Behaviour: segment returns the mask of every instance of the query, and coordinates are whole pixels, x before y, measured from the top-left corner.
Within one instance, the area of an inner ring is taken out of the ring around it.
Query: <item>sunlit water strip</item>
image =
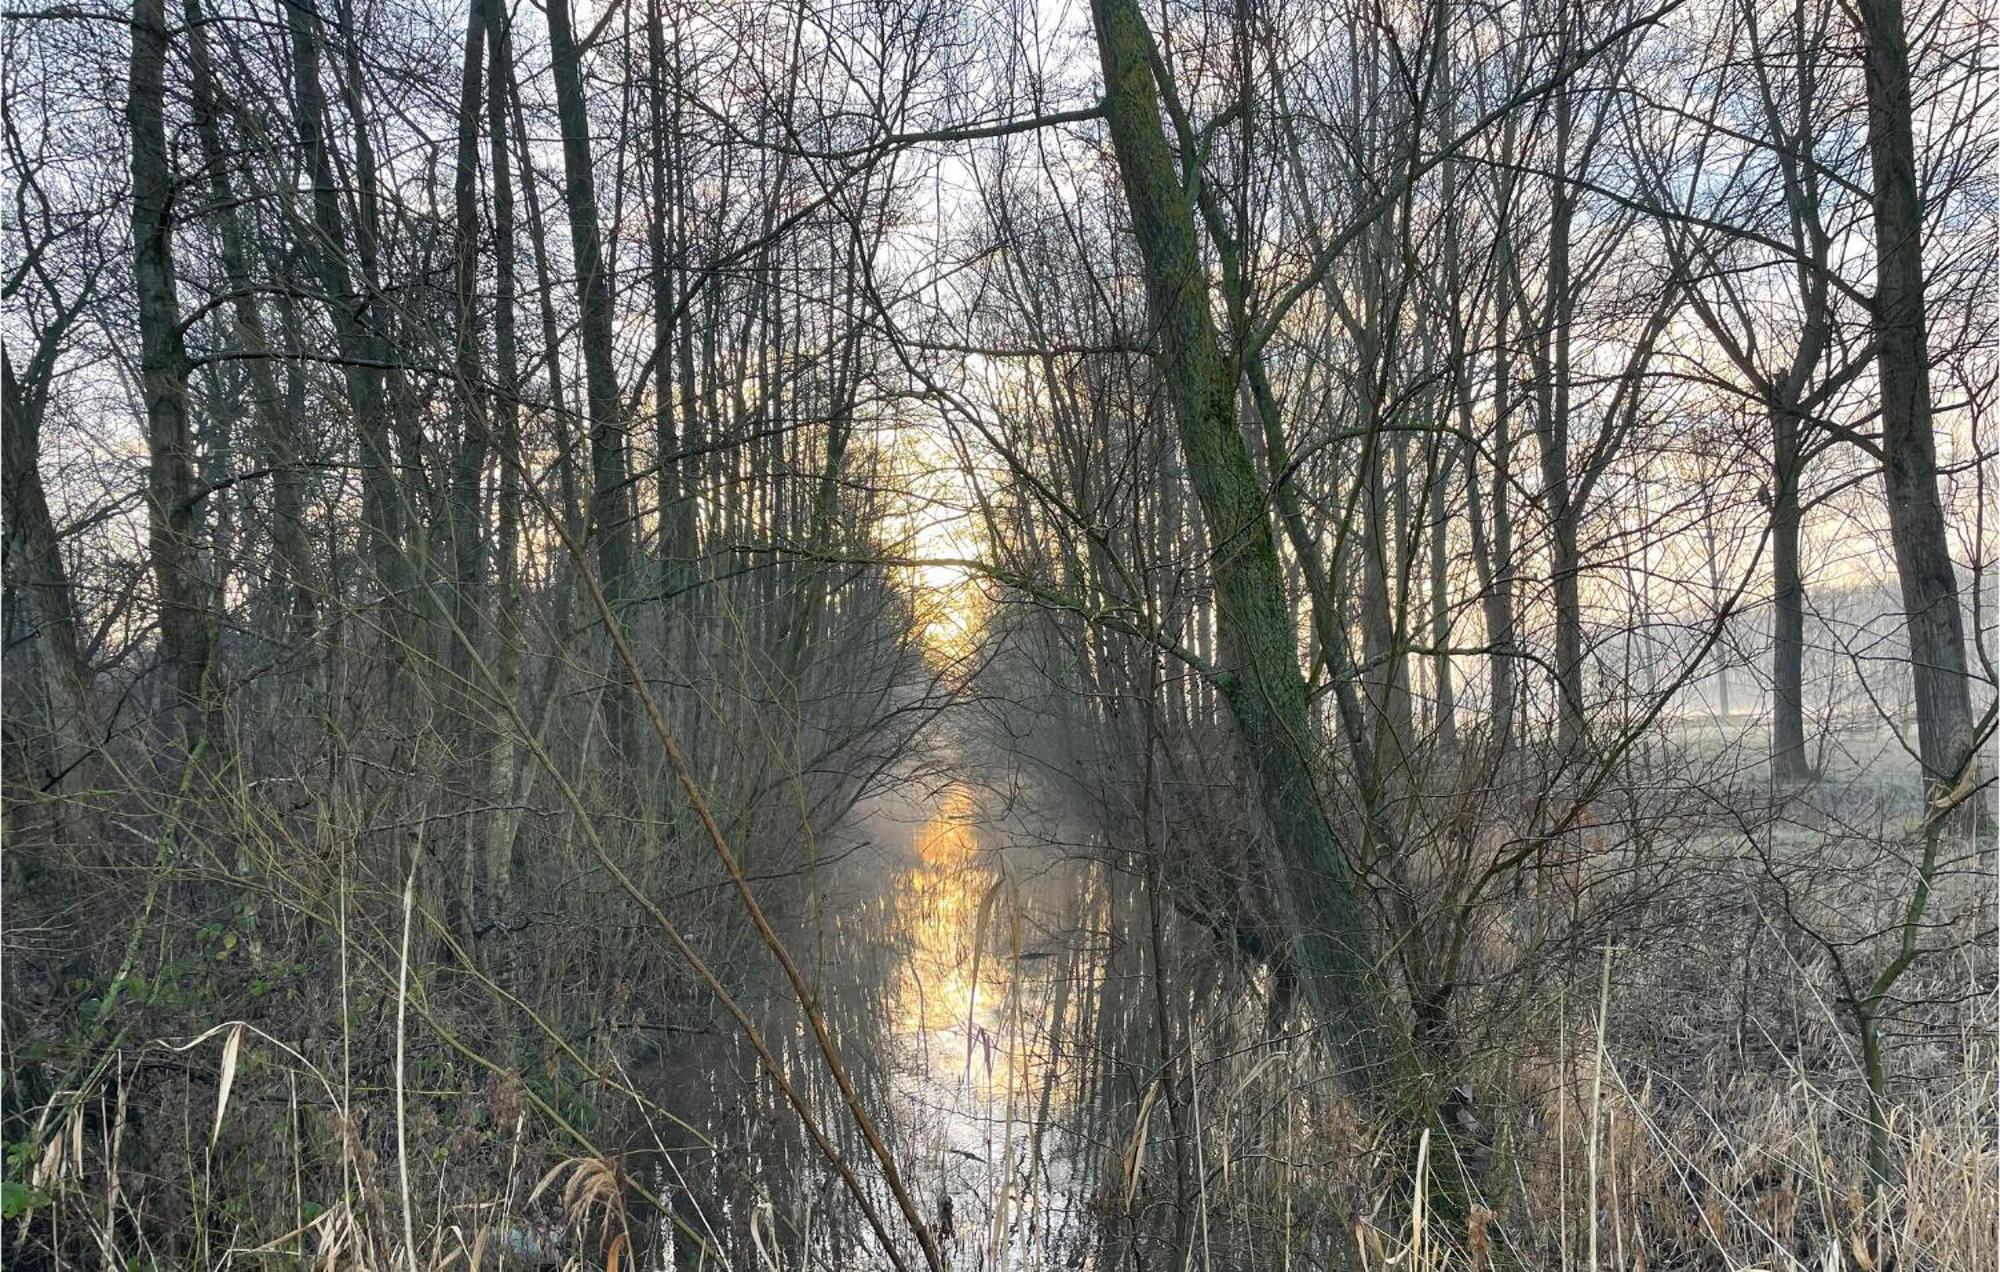
[[[1050,1124],[1067,1103],[1052,1073],[1052,988],[1048,975],[1024,970],[1050,967],[1044,951],[1033,949],[1030,904],[1019,887],[968,789],[956,786],[945,793],[916,836],[914,857],[897,890],[897,925],[907,938],[906,959],[894,999],[900,1091],[918,1150],[909,1173],[933,1187],[932,1218],[955,1268],[1041,1267],[1050,1261],[1047,1243],[1073,1201],[1067,1136]]]

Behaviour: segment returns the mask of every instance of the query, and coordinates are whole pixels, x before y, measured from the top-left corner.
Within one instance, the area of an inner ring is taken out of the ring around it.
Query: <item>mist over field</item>
[[[20,0],[3,17],[4,674],[0,681],[0,1262],[11,1268],[847,1272],[2000,1272],[1999,746],[2000,131],[1991,0],[1237,0],[589,0]]]

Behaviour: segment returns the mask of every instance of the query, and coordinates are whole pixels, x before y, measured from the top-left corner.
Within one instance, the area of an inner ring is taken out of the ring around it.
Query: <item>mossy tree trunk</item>
[[[1236,419],[1236,369],[1225,355],[1214,323],[1192,206],[1166,142],[1156,83],[1146,55],[1150,37],[1135,0],[1093,0],[1094,27],[1105,79],[1104,110],[1142,259],[1159,342],[1158,362],[1173,408],[1189,477],[1211,533],[1222,687],[1273,842],[1272,865],[1298,968],[1314,1006],[1334,1032],[1333,1047],[1355,1086],[1378,1086],[1399,1074],[1407,1049],[1385,997],[1359,882],[1342,853],[1314,786],[1315,733],[1298,655],[1295,615],[1286,594],[1264,493]]]

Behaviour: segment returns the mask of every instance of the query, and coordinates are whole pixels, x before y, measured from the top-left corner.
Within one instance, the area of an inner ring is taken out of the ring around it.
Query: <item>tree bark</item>
[[[1541,500],[1548,525],[1550,582],[1554,614],[1554,663],[1559,762],[1573,760],[1585,734],[1582,652],[1583,644],[1579,574],[1581,566],[1570,466],[1571,344],[1576,307],[1576,288],[1571,269],[1571,234],[1578,196],[1568,179],[1575,111],[1569,89],[1557,91],[1553,104],[1551,207],[1545,296],[1532,346],[1536,384],[1536,427],[1542,483]]]
[[[1362,575],[1363,682],[1375,750],[1399,764],[1409,757],[1410,719],[1408,668],[1392,587],[1401,542],[1394,504],[1397,435],[1384,431],[1381,400],[1382,364],[1387,355],[1380,339],[1381,323],[1389,321],[1371,299],[1357,337],[1361,387],[1360,420],[1368,435],[1359,459],[1363,468],[1361,553]]]
[[[631,494],[627,477],[626,438],[614,362],[612,285],[603,256],[588,113],[583,92],[580,61],[567,0],[553,0],[547,13],[565,169],[565,197],[576,270],[581,336],[585,366],[593,485],[590,498],[590,533],[595,542],[596,563],[606,595],[620,617],[629,594],[632,531]]]
[[[1548,273],[1550,294],[1535,347],[1539,402],[1537,423],[1544,509],[1549,528],[1550,576],[1554,610],[1554,663],[1557,699],[1557,752],[1566,761],[1574,756],[1585,735],[1582,677],[1582,630],[1579,573],[1581,568],[1576,511],[1572,504],[1568,438],[1569,426],[1570,327],[1575,313],[1570,289],[1568,240],[1572,200],[1565,183],[1558,179]],[[1567,128],[1558,123],[1558,137],[1566,136]],[[1559,118],[1567,112],[1558,106]]]
[[[495,692],[504,705],[514,703],[519,691],[522,635],[516,612],[521,600],[519,565],[523,505],[515,278],[515,226],[505,78],[511,59],[506,6],[482,0],[488,60],[487,115],[494,244],[495,303],[493,312],[495,387],[487,430],[500,455],[496,505],[497,531],[491,563],[493,608],[486,630]],[[487,786],[494,807],[485,824],[481,846],[484,856],[476,878],[472,903],[474,925],[482,943],[481,965],[504,990],[513,988],[512,945],[501,925],[500,914],[511,898],[513,846],[519,822],[519,755],[511,719],[501,719],[488,756]]]
[[[1448,540],[1449,512],[1447,493],[1453,474],[1453,454],[1457,446],[1447,437],[1436,442],[1428,475],[1429,497],[1429,558],[1430,638],[1434,650],[1431,661],[1436,740],[1447,753],[1456,749],[1456,698],[1450,647],[1452,632],[1449,547]]]
[[[493,400],[483,384],[478,298],[480,129],[490,0],[470,0],[465,30],[454,154],[454,361],[458,382],[458,438],[452,459],[449,497],[452,576],[449,609],[452,630],[446,636],[448,683],[442,696],[451,706],[450,732],[454,763],[466,799],[481,791],[489,800],[487,756],[494,739],[475,681],[475,654],[480,650],[489,595],[484,493]],[[449,917],[461,935],[476,947],[488,932],[491,891],[481,839],[488,828],[485,816],[471,814],[462,819],[462,839],[452,847],[459,860],[446,860],[452,886]]]
[[[652,128],[651,197],[648,238],[653,270],[654,346],[653,361],[655,432],[659,468],[656,481],[664,610],[689,577],[695,551],[693,486],[687,480],[688,462],[678,457],[692,422],[678,417],[676,374],[677,329],[684,321],[680,288],[684,273],[672,206],[679,192],[677,107],[668,107],[668,91],[679,93],[678,42],[670,55],[660,0],[648,0],[646,15],[650,118]],[[667,73],[670,57],[677,73],[670,87]]]
[[[1475,566],[1479,573],[1487,649],[1490,742],[1496,760],[1508,753],[1513,743],[1516,678],[1513,527],[1511,513],[1512,375],[1509,319],[1517,300],[1506,290],[1515,274],[1504,259],[1497,272],[1494,314],[1493,390],[1490,493],[1482,485],[1474,451],[1467,451],[1466,492]],[[1475,421],[1470,377],[1459,393],[1459,424],[1469,432]],[[1503,236],[1501,252],[1507,252]]]

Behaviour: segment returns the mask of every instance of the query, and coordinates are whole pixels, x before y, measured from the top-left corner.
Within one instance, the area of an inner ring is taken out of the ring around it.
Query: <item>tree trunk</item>
[[[1438,745],[1448,752],[1456,749],[1456,700],[1450,646],[1452,631],[1448,536],[1449,516],[1447,493],[1452,474],[1454,442],[1444,437],[1433,444],[1433,462],[1428,476],[1429,494],[1429,556],[1430,637],[1434,652],[1431,659],[1436,735]]]
[[[1802,518],[1800,491],[1799,421],[1795,410],[1779,405],[1769,413],[1774,441],[1773,490],[1770,521],[1774,604],[1772,778],[1785,784],[1809,780],[1813,773],[1806,754],[1803,709],[1804,592],[1800,557]]]
[[[391,638],[385,656],[393,679],[404,661],[409,628],[403,617],[410,600],[412,574],[403,541],[401,505],[390,442],[390,425],[384,371],[386,349],[367,293],[357,289],[347,263],[347,236],[339,201],[340,187],[324,137],[326,113],[321,68],[321,23],[316,0],[300,0],[285,7],[293,59],[294,113],[306,171],[312,183],[313,232],[302,236],[329,304],[345,388],[360,445],[363,516],[378,584],[387,596]]]
[[[1105,113],[1146,274],[1147,289],[1161,344],[1159,363],[1172,402],[1188,469],[1216,548],[1212,562],[1227,700],[1277,848],[1277,884],[1306,984],[1326,1023],[1337,1032],[1335,1049],[1363,1087],[1397,1076],[1402,1045],[1394,1038],[1359,889],[1318,800],[1311,769],[1314,730],[1297,658],[1295,619],[1288,602],[1262,490],[1235,417],[1235,374],[1226,363],[1215,331],[1191,207],[1164,138],[1155,83],[1146,59],[1149,35],[1134,0],[1093,0],[1093,17],[1105,82]]]
[[[622,406],[615,372],[612,287],[602,250],[587,104],[584,97],[580,61],[567,0],[549,0],[547,16],[565,170],[565,195],[577,280],[580,329],[585,367],[592,481],[588,512],[599,580],[616,621],[624,625],[631,596],[633,521]],[[630,755],[633,729],[621,686],[613,679],[604,698],[608,733],[618,753]]]
[[[167,695],[169,731],[192,755],[210,727],[212,633],[197,565],[197,524],[188,387],[190,364],[183,342],[172,245],[173,185],[164,116],[164,71],[169,39],[163,0],[138,0],[134,11],[127,116],[131,132],[133,267],[140,339],[140,370],[146,418],[148,458],[147,510],[149,551],[159,617],[161,662]]]
[[[317,621],[317,592],[304,521],[304,503],[296,420],[287,414],[251,272],[249,238],[230,173],[231,161],[221,132],[220,103],[207,42],[207,26],[200,0],[186,0],[184,7],[190,55],[190,74],[196,129],[214,207],[220,260],[230,292],[236,347],[246,354],[245,371],[251,388],[251,417],[259,462],[270,470],[273,576],[263,610],[276,624],[275,638],[286,645],[309,637]]]
[[[1553,161],[1556,171],[1551,192],[1550,234],[1546,274],[1547,292],[1534,345],[1538,401],[1537,420],[1543,500],[1550,541],[1550,579],[1554,613],[1554,663],[1558,726],[1557,747],[1561,763],[1574,758],[1585,731],[1582,686],[1582,639],[1576,511],[1572,502],[1569,446],[1571,343],[1575,306],[1570,243],[1576,196],[1567,179],[1574,114],[1569,92],[1559,90],[1554,101]]]
[[[14,641],[18,624],[36,637],[34,665],[48,735],[40,788],[55,793],[95,749],[98,725],[82,651],[77,605],[39,471],[41,424],[59,342],[45,332],[25,373],[18,379],[10,357],[0,348],[0,448],[4,448],[4,488],[0,488],[5,511],[4,581],[8,618],[5,639]]]
[[[519,555],[523,512],[522,459],[519,432],[519,361],[515,315],[515,228],[505,78],[511,59],[505,5],[482,2],[488,58],[487,114],[494,241],[495,302],[493,315],[495,384],[487,432],[499,452],[496,538],[491,560],[493,609],[486,627],[494,692],[503,706],[488,758],[487,787],[492,803],[480,845],[484,855],[473,885],[472,918],[480,942],[482,967],[504,990],[513,988],[512,946],[499,917],[511,898],[513,844],[520,820],[518,784],[519,759],[512,715],[504,709],[517,701],[521,662]]]
[[[1567,215],[1562,215],[1551,255],[1551,291],[1557,294],[1538,337],[1537,374],[1541,382],[1538,426],[1543,500],[1549,533],[1550,577],[1554,611],[1554,660],[1558,719],[1557,748],[1564,762],[1574,757],[1584,735],[1582,676],[1582,633],[1579,580],[1580,560],[1569,470],[1568,425],[1569,326],[1573,310],[1566,297]]]
[[[570,226],[577,280],[580,329],[585,367],[593,484],[590,500],[590,525],[601,582],[616,609],[627,601],[632,534],[625,435],[614,361],[612,288],[603,257],[588,114],[582,86],[580,61],[566,0],[549,5],[548,18],[565,168],[564,200]]]
[[[454,359],[458,382],[458,434],[449,487],[451,568],[449,611],[452,630],[446,634],[448,681],[441,696],[450,707],[451,759],[465,800],[492,795],[485,787],[492,733],[476,682],[475,655],[480,649],[488,599],[488,571],[483,479],[489,453],[492,398],[483,385],[478,302],[480,125],[488,22],[485,11],[492,0],[470,0],[464,39],[454,158]],[[490,895],[481,843],[487,819],[479,814],[463,817],[460,837],[446,862],[450,885],[448,917],[463,938],[476,945],[489,925],[485,913]]]
[[[1393,561],[1401,557],[1392,500],[1395,435],[1383,431],[1379,388],[1383,353],[1374,337],[1373,323],[1379,318],[1372,303],[1366,320],[1372,325],[1361,342],[1365,351],[1358,355],[1363,381],[1361,420],[1369,435],[1359,458],[1365,472],[1362,487],[1362,578],[1363,678],[1374,748],[1394,765],[1402,765],[1409,757],[1410,715],[1407,662],[1392,592]]]
[[[1492,438],[1490,487],[1483,487],[1476,467],[1477,450],[1467,450],[1466,493],[1475,565],[1479,573],[1487,649],[1490,743],[1497,760],[1512,747],[1516,677],[1513,537],[1511,512],[1512,392],[1509,338],[1513,298],[1503,293],[1495,298]],[[1469,431],[1475,419],[1469,379],[1459,398],[1459,424]],[[1512,271],[1502,266],[1495,287],[1507,287]]]
[[[678,456],[690,431],[677,415],[676,357],[677,329],[684,321],[680,291],[683,275],[675,250],[679,236],[674,227],[674,201],[679,192],[677,107],[669,109],[667,68],[670,59],[660,0],[647,0],[646,23],[652,139],[651,172],[652,205],[648,226],[653,275],[654,341],[653,363],[655,431],[659,470],[656,476],[663,610],[671,606],[671,597],[685,585],[695,551],[694,505],[685,462]],[[678,43],[671,63],[678,69]],[[670,89],[679,92],[677,74]]]
[[[1962,615],[1938,484],[1928,369],[1922,209],[1915,164],[1910,67],[1901,0],[1860,0],[1868,105],[1868,138],[1872,164],[1877,286],[1875,295],[1884,485],[1907,625],[1922,769],[1927,791],[1953,782],[1972,742],[1972,718]]]

